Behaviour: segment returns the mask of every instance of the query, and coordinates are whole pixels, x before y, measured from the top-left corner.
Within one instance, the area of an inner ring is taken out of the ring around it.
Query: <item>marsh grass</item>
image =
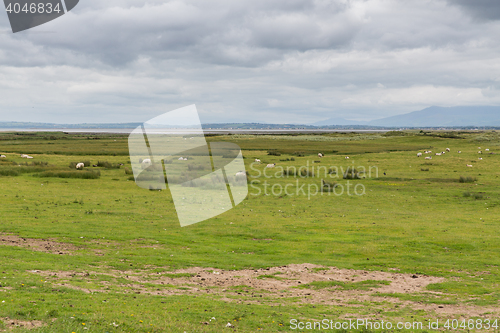
[[[37,177],[47,178],[51,177],[56,178],[63,178],[86,179],[99,179],[101,174],[99,170],[94,171],[94,170],[90,171],[86,171],[82,172],[74,171],[47,171],[34,175]]]

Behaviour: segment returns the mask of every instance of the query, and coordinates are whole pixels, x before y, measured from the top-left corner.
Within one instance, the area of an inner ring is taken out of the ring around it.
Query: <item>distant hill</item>
[[[433,106],[422,110],[400,115],[378,119],[367,122],[363,122],[348,120],[341,118],[331,118],[312,124],[318,126],[347,126],[345,125],[376,127],[426,127],[424,128],[433,127],[500,127],[500,106],[471,106],[443,107]]]
[[[500,126],[500,106],[473,106],[441,107],[433,106],[428,108],[406,114],[389,117],[371,121],[367,124],[374,126],[399,127],[449,127],[472,126],[476,126],[480,127],[485,126]]]

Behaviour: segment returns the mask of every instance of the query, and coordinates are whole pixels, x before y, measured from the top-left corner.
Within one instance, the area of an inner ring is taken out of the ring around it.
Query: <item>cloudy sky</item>
[[[232,122],[309,123],[332,117],[340,117],[355,120],[370,120],[418,110],[429,106],[484,105],[500,105],[500,2],[495,0],[434,0],[318,0],[314,1],[294,0],[192,0],[182,1],[148,0],[80,0],[79,4],[69,13],[51,22],[27,31],[12,34],[6,12],[0,12],[0,121],[35,121],[65,123],[92,122],[139,122],[182,106],[196,104],[203,122]]]

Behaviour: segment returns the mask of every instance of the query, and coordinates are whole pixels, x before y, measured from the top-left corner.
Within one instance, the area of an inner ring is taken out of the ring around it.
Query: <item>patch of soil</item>
[[[279,304],[287,299],[296,300],[300,303],[363,307],[366,303],[381,302],[391,303],[445,315],[462,314],[480,316],[485,313],[499,313],[499,307],[486,307],[452,304],[427,304],[420,302],[404,301],[395,297],[385,296],[378,294],[426,294],[431,297],[443,295],[443,294],[426,290],[426,285],[447,281],[443,278],[423,275],[332,268],[305,263],[264,269],[226,270],[198,267],[153,273],[149,271],[123,271],[113,270],[105,272],[90,272],[86,273],[33,271],[41,275],[56,278],[56,283],[65,282],[62,286],[89,292],[106,292],[106,290],[92,290],[71,286],[71,278],[100,274],[122,279],[126,279],[130,282],[113,285],[122,288],[124,293],[150,294],[157,295],[204,294],[222,296],[223,300],[241,303],[254,303]],[[353,283],[367,280],[386,281],[390,284],[380,284],[376,287],[361,289],[336,287],[335,282],[341,282],[348,286]],[[334,282],[331,287],[318,289],[306,285],[313,282],[329,282]],[[101,284],[104,288],[110,284],[104,280]],[[146,283],[158,287],[145,287]]]
[[[0,245],[15,246],[46,253],[65,255],[72,255],[74,251],[79,249],[77,247],[71,244],[58,242],[54,240],[48,239],[40,239],[26,238],[14,235],[0,234]]]
[[[1,319],[7,328],[9,330],[18,328],[29,329],[33,329],[38,328],[43,326],[45,324],[41,321],[35,320],[30,321],[26,321],[14,319],[6,318],[1,318]],[[5,331],[7,330],[2,330]]]

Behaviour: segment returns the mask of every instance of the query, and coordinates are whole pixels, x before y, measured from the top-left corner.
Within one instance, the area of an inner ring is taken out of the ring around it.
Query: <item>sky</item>
[[[79,4],[69,13],[53,21],[26,31],[12,34],[5,10],[0,11],[0,121],[20,121],[70,123],[142,122],[176,108],[196,104],[202,122],[311,123],[329,118],[344,118],[352,120],[371,120],[419,110],[431,106],[500,105],[500,1],[492,0],[404,0],[320,0],[314,1],[292,0],[211,0],[166,1],[162,0],[81,0]]]

